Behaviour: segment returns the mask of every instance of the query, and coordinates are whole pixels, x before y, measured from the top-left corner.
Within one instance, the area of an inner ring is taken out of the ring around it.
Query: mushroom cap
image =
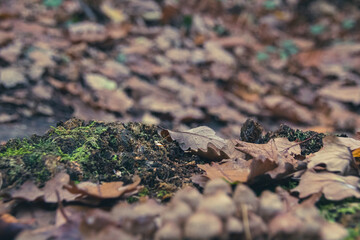
[[[169,205],[167,206],[165,210],[161,215],[161,221],[165,223],[171,221],[178,223],[182,223],[192,214],[192,210],[190,206],[184,202],[182,201],[171,201]]]
[[[224,179],[220,178],[218,178],[208,181],[204,189],[204,195],[210,195],[214,194],[219,191],[224,192],[227,194],[231,194],[232,192],[232,190],[230,186]]]
[[[217,193],[213,195],[207,196],[201,201],[198,207],[198,210],[202,210],[210,212],[224,219],[232,215],[236,212],[236,207],[233,201],[226,193],[222,192],[217,192]]]
[[[157,240],[178,240],[182,239],[182,233],[181,228],[174,222],[170,221],[166,223],[155,233],[155,235],[154,239]]]
[[[262,217],[266,220],[270,219],[276,215],[284,211],[285,207],[282,201],[278,195],[269,191],[263,191],[263,192],[260,197],[259,206],[259,212]]]
[[[196,209],[202,198],[202,196],[197,189],[190,187],[186,187],[180,190],[175,194],[173,198],[175,202],[176,201],[179,200],[184,202],[186,203],[194,210]]]
[[[185,224],[185,237],[191,239],[210,239],[215,237],[219,237],[222,233],[223,227],[221,220],[215,215],[211,213],[199,211],[188,218]]]
[[[241,221],[237,218],[232,216],[233,217],[229,217],[226,222],[226,229],[229,234],[234,234],[232,233],[240,234],[244,232],[244,227]]]
[[[257,198],[255,194],[250,188],[243,184],[238,184],[234,191],[233,198],[235,204],[238,210],[241,210],[242,206],[242,205],[246,205],[248,211],[257,212],[259,204],[259,200]]]

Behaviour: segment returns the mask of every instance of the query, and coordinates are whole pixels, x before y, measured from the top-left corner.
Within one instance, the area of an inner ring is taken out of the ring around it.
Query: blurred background
[[[43,133],[57,122],[76,117],[86,120],[119,121],[139,121],[172,129],[182,130],[206,124],[224,137],[238,137],[242,123],[248,118],[256,119],[268,130],[275,130],[283,123],[295,128],[325,132],[355,133],[360,127],[360,0],[261,0],[255,1],[233,0],[0,0],[0,143],[11,138]]]

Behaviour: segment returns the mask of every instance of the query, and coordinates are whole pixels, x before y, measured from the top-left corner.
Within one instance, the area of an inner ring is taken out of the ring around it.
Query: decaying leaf
[[[74,184],[68,185],[64,187],[69,191],[74,194],[79,194],[83,197],[91,197],[100,199],[117,198],[125,194],[130,193],[134,193],[138,190],[138,186],[141,180],[138,176],[135,176],[133,184],[125,185],[124,187],[123,182],[117,181],[119,182],[106,182],[101,184],[97,184],[90,182],[83,182],[76,185]]]
[[[232,141],[228,140],[227,148],[223,148],[228,155],[235,156],[232,158],[219,163],[205,164],[200,164],[197,166],[206,172],[206,177],[210,179],[223,178],[231,182],[247,182],[263,174],[269,174],[273,179],[291,172],[295,169],[297,162],[292,155],[301,154],[300,146],[291,142],[284,138],[277,138],[266,144],[256,144],[235,140],[236,146],[232,147]],[[248,154],[253,158],[249,160],[242,159],[244,153]],[[230,151],[230,149],[234,149],[234,151]]]
[[[317,173],[311,170],[307,170],[302,176],[300,182],[298,186],[291,191],[295,192],[299,192],[299,197],[304,198],[319,192],[323,193],[326,199],[336,201],[344,199],[349,197],[353,197],[360,198],[360,193],[359,189],[360,179],[354,176],[341,176],[333,173],[327,172],[321,172]]]
[[[333,172],[338,172],[342,175],[358,174],[359,170],[356,164],[349,146],[353,147],[356,146],[360,146],[355,143],[360,142],[354,139],[348,138],[337,138],[330,136],[323,138],[324,146],[320,151],[316,153],[308,159],[309,163],[307,164],[309,169],[313,168],[322,164],[325,165],[327,170]]]
[[[163,130],[159,133],[169,141],[178,141],[179,145],[184,151],[190,150],[200,155],[204,155],[211,159],[222,159],[230,157],[224,152],[226,148],[227,141],[216,135],[215,131],[210,128],[205,126],[195,128],[185,131],[179,131]]]
[[[229,182],[247,182],[250,172],[249,162],[248,162],[244,160],[240,160],[238,161],[228,161],[224,163],[220,164],[215,162],[210,165],[211,164],[199,164],[198,167],[206,172],[206,176],[210,179],[223,178]]]
[[[262,169],[262,168],[257,167],[252,170],[253,174],[257,176],[267,172],[272,178],[276,178],[277,176],[282,174],[286,174],[290,172],[297,167],[297,162],[294,158],[294,155],[300,154],[301,150],[299,145],[295,143],[290,142],[285,138],[277,138],[270,141],[266,144],[259,144],[249,143],[241,141],[237,141],[237,144],[235,148],[245,153],[250,155],[254,164],[258,165],[261,159],[263,163],[267,163],[268,166],[273,166],[273,168],[266,167]],[[271,162],[273,164],[268,164]]]
[[[11,193],[12,198],[17,199],[24,199],[28,201],[34,201],[44,195],[44,192],[37,187],[32,181],[28,180],[18,189]]]
[[[10,195],[13,199],[23,199],[29,201],[34,201],[42,197],[46,203],[55,203],[59,201],[70,201],[87,198],[101,199],[116,198],[123,196],[129,196],[136,193],[139,189],[139,184],[141,180],[138,176],[134,176],[134,183],[123,186],[123,182],[106,182],[99,185],[91,182],[82,182],[76,185],[75,183],[71,182],[68,174],[64,173],[59,173],[45,184],[44,188],[39,189],[35,184],[30,181],[25,182],[20,188],[11,192]]]

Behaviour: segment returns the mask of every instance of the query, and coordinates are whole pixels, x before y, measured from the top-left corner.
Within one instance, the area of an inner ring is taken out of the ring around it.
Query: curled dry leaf
[[[73,194],[62,188],[70,182],[70,178],[68,174],[64,173],[58,173],[54,178],[50,180],[45,184],[44,188],[39,189],[33,182],[29,181],[25,182],[20,188],[14,191],[10,194],[12,198],[17,199],[24,199],[28,201],[34,201],[39,198],[43,197],[45,202],[50,203],[55,203],[63,200],[70,201],[74,200],[77,196],[77,194]],[[57,195],[58,192],[58,197]]]
[[[236,182],[247,182],[248,178],[250,174],[249,162],[248,162],[244,160],[240,160],[238,161],[228,161],[224,163],[220,164],[215,162],[210,165],[211,164],[199,164],[197,165],[198,167],[206,172],[206,176],[210,179],[224,178],[225,180],[233,183]]]
[[[200,164],[197,166],[206,172],[206,177],[210,179],[223,178],[230,182],[247,182],[263,174],[269,174],[273,179],[291,172],[296,168],[297,163],[293,156],[293,155],[300,154],[301,150],[299,145],[291,142],[284,138],[279,138],[272,140],[266,144],[257,144],[249,143],[237,140],[234,141],[236,145],[235,147],[230,144],[235,144],[230,140],[227,141],[226,150],[225,152],[233,158],[225,160],[221,163],[204,164]],[[247,161],[242,158],[244,153],[248,154],[254,158]],[[235,151],[230,151],[232,149]]]
[[[39,198],[44,196],[44,192],[37,187],[32,181],[28,180],[18,189],[11,193],[11,197],[14,199],[24,199],[28,201],[34,201]]]
[[[216,135],[215,131],[210,128],[205,126],[195,128],[185,131],[179,131],[163,130],[160,132],[161,136],[165,138],[169,141],[177,141],[183,151],[189,150],[193,151],[198,154],[206,157],[212,159],[220,159],[229,158],[229,155],[225,152],[229,149],[227,149],[227,141]]]
[[[82,182],[76,185],[72,184],[65,186],[68,191],[74,194],[79,194],[83,197],[91,197],[99,199],[117,198],[122,196],[128,193],[134,193],[138,190],[138,186],[141,180],[138,176],[135,176],[133,184],[125,185],[124,187],[123,182],[117,181],[119,182],[106,182],[101,184],[97,184],[90,182]]]
[[[267,173],[274,179],[280,175],[289,173],[294,170],[297,166],[297,162],[293,156],[295,155],[299,155],[301,151],[300,147],[298,144],[290,142],[285,138],[277,138],[270,141],[266,144],[257,144],[249,143],[241,141],[237,141],[236,149],[249,155],[253,157],[251,166],[253,165],[252,171],[251,178],[262,174]]]
[[[323,193],[326,199],[336,201],[344,199],[349,197],[353,197],[360,198],[360,194],[359,190],[360,178],[353,176],[341,176],[333,173],[327,172],[321,172],[317,173],[308,169],[302,176],[299,185],[291,191],[300,193],[299,197],[304,198],[319,192]]]
[[[360,144],[357,146],[357,140],[349,138],[339,138],[328,136],[323,139],[324,147],[320,151],[316,153],[308,159],[309,163],[307,164],[309,169],[313,168],[322,164],[325,165],[327,170],[333,172],[338,172],[342,175],[359,174],[359,169],[354,160],[350,147],[360,146]]]

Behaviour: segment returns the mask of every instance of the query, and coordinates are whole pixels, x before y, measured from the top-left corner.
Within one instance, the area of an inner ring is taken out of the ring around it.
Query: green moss
[[[159,182],[169,182],[177,187],[181,187],[185,179],[189,179],[191,174],[199,172],[195,165],[186,164],[199,158],[188,153],[184,153],[176,143],[169,143],[157,134],[157,127],[138,123],[107,123],[92,121],[88,123],[78,119],[72,119],[65,122],[60,122],[56,127],[52,127],[44,136],[33,136],[29,138],[12,140],[0,147],[0,170],[4,179],[4,187],[21,183],[30,178],[34,179],[41,186],[56,173],[64,170],[68,172],[72,180],[109,181],[122,181],[126,184],[131,183],[134,175],[139,175],[145,188],[139,195],[145,195],[149,194],[155,198],[158,191]],[[160,197],[168,193],[160,193]],[[176,174],[180,178],[175,178]]]
[[[150,192],[148,188],[144,187],[144,188],[140,190],[138,194],[140,197],[147,196],[151,193]]]
[[[323,217],[327,220],[331,222],[336,222],[341,224],[348,229],[349,234],[346,240],[353,240],[357,239],[360,235],[360,199],[350,198],[340,201],[328,201],[323,198],[317,203],[317,205]]]
[[[300,142],[301,152],[302,155],[307,155],[318,151],[322,148],[323,144],[322,140],[325,136],[325,134],[319,133],[317,133],[313,131],[302,131],[298,129],[295,130],[285,125],[281,125],[279,129],[275,133],[273,137],[286,137],[289,141],[293,141]]]

